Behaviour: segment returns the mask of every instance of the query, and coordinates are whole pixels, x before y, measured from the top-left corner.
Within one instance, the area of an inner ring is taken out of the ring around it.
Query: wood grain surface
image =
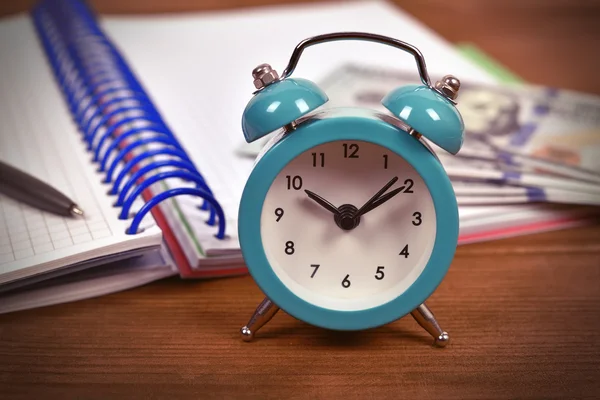
[[[452,334],[452,344],[446,349],[431,348],[431,338],[409,317],[366,332],[343,333],[314,328],[280,312],[261,332],[253,344],[240,341],[237,333],[263,296],[249,277],[199,281],[164,280],[134,290],[85,301],[0,316],[0,398],[64,399],[163,398],[268,398],[287,399],[420,398],[485,399],[508,398],[600,398],[600,225],[593,226],[460,247],[446,279],[428,302],[444,328]],[[399,1],[400,5],[451,41],[472,41],[529,81],[600,93],[598,43],[600,3],[585,1],[427,1]],[[207,1],[180,0],[176,2],[96,0],[91,2],[98,11],[110,13],[159,12],[228,8],[271,3],[259,0]],[[0,15],[27,9],[29,2],[1,2]]]

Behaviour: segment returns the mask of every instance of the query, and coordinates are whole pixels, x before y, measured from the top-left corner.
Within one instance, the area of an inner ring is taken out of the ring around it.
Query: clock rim
[[[296,318],[320,327],[337,330],[361,330],[383,325],[410,313],[429,297],[445,277],[455,253],[458,240],[458,208],[453,189],[447,174],[435,155],[427,147],[403,130],[374,116],[370,118],[355,116],[333,116],[329,118],[309,120],[298,126],[294,132],[284,136],[258,159],[244,187],[239,210],[238,233],[241,250],[248,269],[258,286],[279,307]],[[284,285],[273,270],[266,256],[262,241],[260,220],[264,201],[273,181],[290,161],[311,148],[326,143],[341,140],[364,141],[385,147],[407,161],[422,178],[430,193],[436,214],[436,235],[431,255],[422,273],[406,291],[388,302],[374,307],[360,310],[344,311],[325,308],[313,304],[297,296]]]

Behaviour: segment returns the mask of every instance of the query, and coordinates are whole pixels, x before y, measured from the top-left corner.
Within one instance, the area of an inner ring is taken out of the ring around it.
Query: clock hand
[[[368,207],[363,210],[361,215],[363,215],[374,209],[389,200],[396,195],[404,190],[406,188],[403,186],[401,187],[396,189],[383,195],[377,199]],[[354,217],[358,216],[358,214]]]
[[[305,191],[309,198],[310,198],[327,210],[331,212],[336,215],[339,214],[339,210],[331,203],[322,197],[313,192],[309,190],[305,190]]]
[[[354,219],[358,217],[366,212],[365,210],[371,207],[372,203],[373,203],[389,189],[398,179],[397,175],[396,177],[392,178],[388,183],[373,196],[359,209],[357,211],[354,215]]]

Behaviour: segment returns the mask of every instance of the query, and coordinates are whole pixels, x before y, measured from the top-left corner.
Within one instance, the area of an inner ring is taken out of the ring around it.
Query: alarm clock
[[[298,319],[323,328],[338,330],[362,330],[386,324],[410,313],[434,338],[434,344],[443,347],[449,342],[449,335],[443,331],[425,302],[446,275],[457,246],[459,224],[457,202],[448,176],[424,138],[454,155],[462,147],[464,124],[455,104],[460,85],[459,80],[449,74],[432,86],[421,51],[409,44],[386,36],[356,32],[343,32],[316,36],[303,41],[294,49],[290,61],[281,76],[266,63],[252,70],[256,91],[242,114],[242,129],[246,141],[251,142],[273,132],[277,132],[259,154],[243,191],[239,211],[239,240],[242,253],[250,274],[266,296],[248,323],[241,330],[242,339],[248,341],[280,308]],[[328,100],[326,93],[310,80],[291,77],[304,50],[313,45],[339,40],[364,40],[388,45],[407,52],[415,58],[422,83],[395,88],[381,101],[390,114],[355,108],[321,108]]]

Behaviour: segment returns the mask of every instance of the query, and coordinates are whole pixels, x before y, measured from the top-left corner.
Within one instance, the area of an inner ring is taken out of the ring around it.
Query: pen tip
[[[74,216],[83,216],[84,214],[83,210],[82,210],[75,204],[73,204],[69,209],[70,213]]]

